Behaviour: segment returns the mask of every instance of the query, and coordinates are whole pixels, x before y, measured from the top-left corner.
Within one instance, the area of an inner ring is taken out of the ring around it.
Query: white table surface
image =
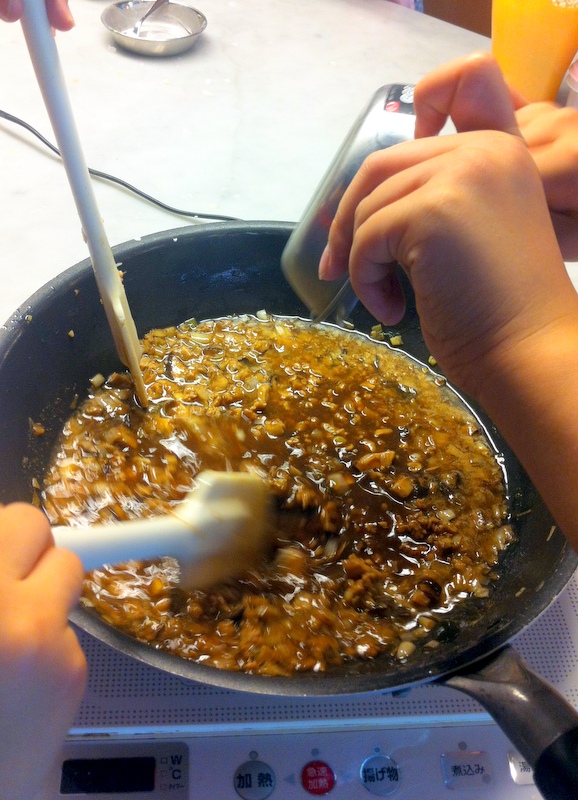
[[[72,32],[57,35],[58,48],[88,166],[116,175],[174,206],[195,211],[224,214],[246,219],[297,220],[353,121],[374,91],[384,83],[415,82],[436,65],[490,44],[486,38],[384,0],[199,0],[196,4],[209,20],[206,32],[188,53],[167,59],[136,56],[114,46],[99,18],[109,0],[70,0],[77,25]],[[28,132],[0,118],[0,247],[1,261],[0,322],[6,320],[36,289],[88,255],[62,164]],[[52,131],[34,76],[19,24],[0,23],[0,109],[22,118],[54,142]],[[111,245],[192,222],[157,209],[119,188],[95,180],[96,195]]]

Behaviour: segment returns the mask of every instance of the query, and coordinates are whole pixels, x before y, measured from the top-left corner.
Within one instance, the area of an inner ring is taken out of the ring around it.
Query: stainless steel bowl
[[[142,55],[153,56],[169,56],[183,52],[190,48],[205,29],[207,24],[206,17],[199,11],[187,5],[170,0],[157,10],[135,31],[136,24],[153,5],[153,0],[122,0],[107,7],[102,14],[101,21],[111,33],[115,42],[126,49]]]

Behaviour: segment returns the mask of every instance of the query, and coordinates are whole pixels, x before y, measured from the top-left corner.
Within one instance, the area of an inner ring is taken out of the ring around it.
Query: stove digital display
[[[148,756],[138,757],[83,759],[72,759],[63,762],[62,767],[60,791],[61,795],[89,794],[152,792],[155,788],[155,778],[156,758]]]

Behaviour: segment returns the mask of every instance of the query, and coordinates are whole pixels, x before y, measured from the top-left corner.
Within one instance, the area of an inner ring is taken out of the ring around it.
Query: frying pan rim
[[[188,661],[153,648],[123,633],[81,608],[75,609],[70,616],[73,623],[90,635],[148,665],[180,677],[233,690],[288,696],[312,696],[349,695],[370,692],[391,692],[426,683],[441,680],[500,649],[540,616],[557,598],[575,571],[578,559],[568,546],[562,549],[559,568],[552,593],[529,622],[511,626],[506,631],[486,637],[481,643],[467,648],[457,657],[432,660],[432,668],[415,677],[406,668],[410,661],[399,667],[411,678],[394,685],[381,685],[379,672],[344,676],[330,673],[316,674],[297,674],[287,678],[280,678],[225,671]],[[228,234],[288,236],[295,225],[289,222],[253,221],[227,221],[186,226],[147,235],[115,246],[113,251],[121,266],[123,259],[164,246],[171,241],[186,240],[194,241],[195,237],[207,237]],[[4,361],[9,355],[10,343],[20,334],[27,313],[39,305],[50,305],[55,295],[69,288],[76,278],[91,270],[90,259],[85,259],[61,273],[34,293],[9,319],[0,331],[0,370]]]

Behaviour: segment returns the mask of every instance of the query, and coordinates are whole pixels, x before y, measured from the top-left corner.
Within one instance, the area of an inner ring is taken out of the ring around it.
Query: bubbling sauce
[[[350,659],[369,659],[383,652],[403,661],[418,647],[436,648],[437,624],[460,602],[488,596],[500,553],[512,539],[501,463],[475,416],[431,370],[388,346],[355,332],[260,313],[154,330],[144,338],[143,373],[151,403],[145,411],[136,404],[129,375],[114,374],[82,403],[66,424],[44,480],[42,501],[52,524],[110,522],[165,513],[194,486],[196,475],[203,469],[251,471],[263,476],[276,500],[276,537],[273,548],[243,576],[203,591],[183,592],[178,585],[178,566],[173,559],[108,566],[86,575],[83,602],[114,626],[152,646],[218,668],[273,675],[327,670]]]

